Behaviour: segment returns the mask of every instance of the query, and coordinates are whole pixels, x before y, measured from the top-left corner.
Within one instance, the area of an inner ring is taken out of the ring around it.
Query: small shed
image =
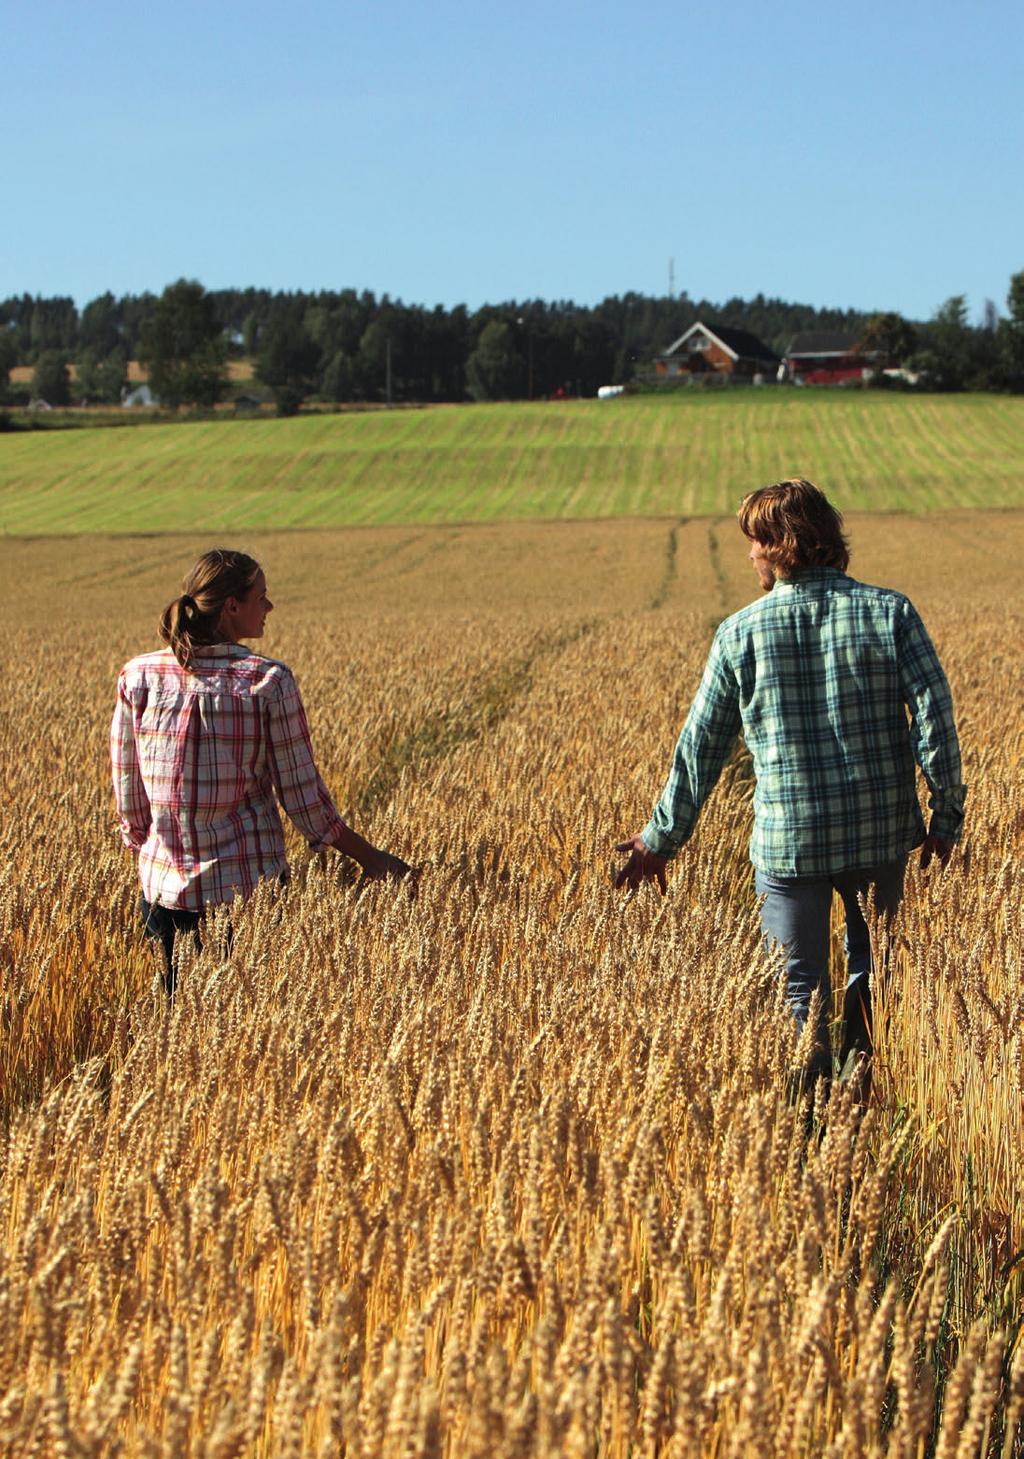
[[[234,414],[240,417],[253,418],[260,416],[262,403],[260,398],[252,394],[239,394],[234,401]]]
[[[655,358],[655,372],[659,379],[716,377],[751,380],[756,376],[775,373],[779,364],[779,355],[749,331],[697,321],[662,354]]]

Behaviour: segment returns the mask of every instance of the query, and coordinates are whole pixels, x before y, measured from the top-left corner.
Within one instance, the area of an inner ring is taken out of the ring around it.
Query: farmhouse
[[[870,362],[860,350],[857,337],[849,334],[827,331],[800,332],[793,337],[785,356],[785,372],[792,381],[799,384],[840,384],[853,379],[861,379]]]
[[[779,356],[754,335],[746,331],[697,321],[662,354],[656,357],[654,365],[656,375],[659,379],[714,377],[752,380],[756,376],[775,372],[779,364]]]

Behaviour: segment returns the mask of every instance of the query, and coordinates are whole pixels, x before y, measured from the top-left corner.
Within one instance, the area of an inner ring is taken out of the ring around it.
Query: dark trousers
[[[170,998],[174,995],[176,984],[176,970],[173,957],[176,938],[180,935],[191,937],[194,946],[198,951],[200,944],[199,929],[203,914],[182,910],[170,909],[148,902],[144,895],[140,895],[140,906],[144,935],[156,945],[162,959],[161,975],[165,991]]]
[[[202,940],[202,929],[205,913],[165,908],[150,902],[140,893],[140,910],[144,935],[157,946],[162,962],[161,975],[165,990],[169,997],[173,996],[176,986],[176,970],[174,964],[174,953],[176,937],[190,937],[194,948],[199,951]],[[226,928],[226,949],[230,951],[232,940],[232,928],[229,921]],[[290,878],[287,869],[278,879],[278,885],[283,888]]]

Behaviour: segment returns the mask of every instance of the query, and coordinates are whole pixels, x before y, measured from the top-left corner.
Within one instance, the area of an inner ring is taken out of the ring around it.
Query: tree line
[[[1004,316],[989,302],[980,323],[970,323],[964,295],[952,296],[925,322],[912,322],[897,314],[814,308],[757,295],[753,300],[710,301],[626,293],[587,307],[568,301],[512,301],[471,311],[464,306],[428,308],[354,289],[286,292],[250,288],[206,291],[197,281],[180,279],[158,295],[99,295],[80,310],[69,297],[13,296],[0,302],[0,395],[11,400],[10,372],[17,364],[34,367],[33,391],[53,404],[66,404],[73,393],[68,365],[76,364],[75,397],[100,403],[120,400],[130,359],[145,365],[153,392],[164,406],[212,406],[229,394],[228,363],[233,356],[253,358],[257,380],[272,393],[281,414],[295,412],[303,401],[438,402],[593,395],[601,384],[625,384],[644,376],[653,359],[696,320],[749,331],[782,355],[796,332],[836,330],[858,339],[877,362],[919,373],[931,389],[1024,389],[1024,271],[1011,278]]]

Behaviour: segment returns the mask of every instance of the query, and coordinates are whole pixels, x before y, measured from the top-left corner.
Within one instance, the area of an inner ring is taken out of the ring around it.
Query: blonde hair
[[[845,571],[850,559],[849,545],[843,530],[843,518],[817,486],[804,478],[792,478],[759,488],[744,497],[738,513],[739,524],[746,537],[760,545],[769,564],[783,577],[803,568],[827,565]]]
[[[166,607],[161,616],[159,628],[161,639],[169,645],[182,668],[193,668],[195,649],[222,641],[220,618],[228,598],[242,599],[252,586],[260,570],[259,562],[243,552],[227,549],[212,549],[201,556],[183,580],[183,593]]]

